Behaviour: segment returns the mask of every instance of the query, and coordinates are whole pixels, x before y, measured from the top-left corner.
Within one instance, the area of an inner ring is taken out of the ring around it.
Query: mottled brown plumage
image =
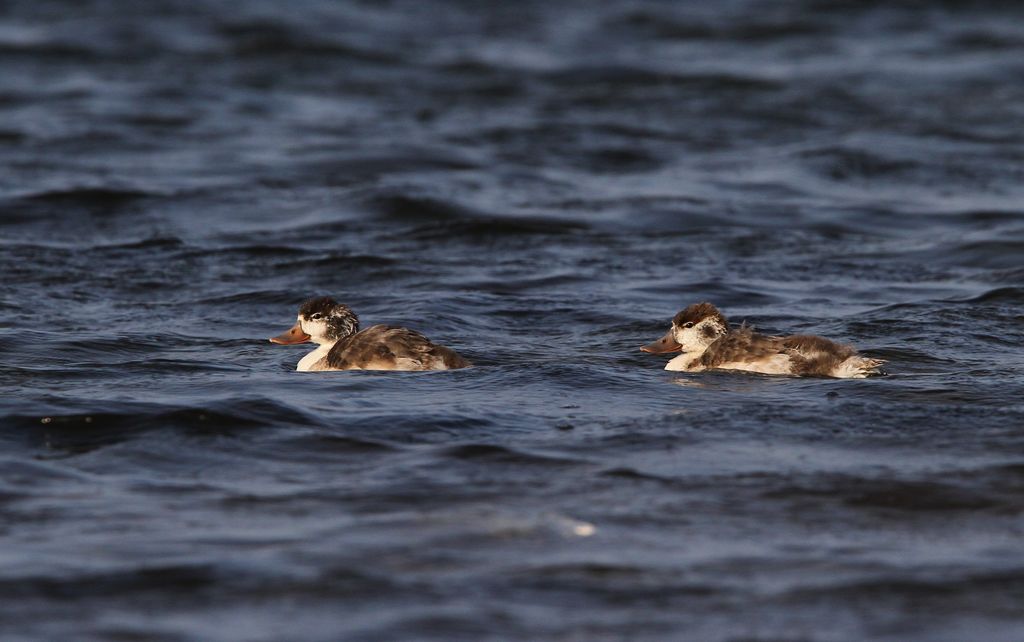
[[[376,325],[339,341],[331,349],[325,358],[327,369],[343,370],[352,369],[377,370],[422,370],[466,368],[471,364],[449,348],[433,344],[423,335],[413,330],[385,325]]]
[[[743,327],[724,336],[710,345],[699,358],[700,365],[708,369],[744,362],[753,362],[777,355],[784,355],[789,358],[790,374],[801,376],[830,376],[842,362],[856,355],[856,351],[850,346],[839,344],[822,337],[807,335],[796,335],[781,337],[758,334],[749,328]]]
[[[777,338],[753,333],[751,329],[744,327],[736,331],[732,331],[710,344],[704,352],[699,356],[699,363],[706,368],[714,368],[726,363],[735,362],[741,360],[756,360],[779,353],[781,347]]]
[[[316,343],[320,346],[301,360],[296,368],[301,371],[346,370],[356,369],[369,370],[441,370],[470,367],[470,363],[451,349],[433,343],[420,333],[404,328],[382,325],[376,325],[359,332],[359,318],[347,307],[326,296],[307,301],[300,309],[295,326],[270,341],[279,344]]]
[[[710,303],[693,304],[674,316],[671,329],[663,338],[642,348],[645,352],[658,353],[680,351],[684,353],[668,363],[666,369],[680,371],[696,371],[715,368],[741,370],[771,374],[787,374],[799,376],[824,376],[848,378],[857,378],[879,373],[879,367],[884,361],[859,356],[851,346],[840,344],[818,336],[798,335],[783,337],[759,334],[745,326],[735,330],[730,329],[726,318]]]

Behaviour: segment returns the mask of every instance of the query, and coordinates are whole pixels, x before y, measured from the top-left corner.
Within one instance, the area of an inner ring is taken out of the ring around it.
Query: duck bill
[[[273,343],[287,345],[304,343],[309,341],[311,337],[303,331],[298,321],[294,326],[287,331],[275,337],[270,338],[269,341]]]
[[[641,350],[648,353],[657,354],[679,351],[683,348],[675,339],[671,328],[663,337],[649,344],[642,346]]]

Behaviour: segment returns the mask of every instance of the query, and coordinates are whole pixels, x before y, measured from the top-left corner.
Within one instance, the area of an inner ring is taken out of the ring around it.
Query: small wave
[[[311,183],[342,187],[358,186],[373,178],[390,175],[469,170],[477,169],[477,164],[462,156],[438,150],[409,148],[394,153],[357,157],[341,157],[336,153],[328,160],[296,162],[292,171],[285,173],[278,172],[271,177],[263,177],[260,182],[276,187],[298,184],[307,185]]]
[[[1020,267],[1020,257],[1024,256],[1024,240],[1009,238],[992,238],[982,240],[951,243],[929,249],[915,254],[921,258],[931,260],[938,265],[949,265],[993,269],[1010,269]]]
[[[284,269],[299,267],[325,269],[350,270],[364,268],[376,269],[385,268],[392,268],[402,265],[400,261],[387,257],[371,255],[349,254],[331,254],[326,256],[319,256],[307,257],[300,260],[278,263],[277,267]]]
[[[400,237],[427,240],[439,238],[466,238],[544,234],[563,234],[578,231],[586,227],[583,223],[552,217],[530,216],[500,216],[474,209],[454,201],[403,194],[376,194],[364,200],[364,206],[383,220],[418,224],[413,229],[396,232]]]
[[[215,568],[208,565],[185,564],[181,565],[152,565],[132,570],[103,572],[86,572],[56,576],[24,575],[0,579],[0,595],[9,598],[42,597],[48,599],[75,600],[100,597],[131,597],[147,592],[193,596],[195,592],[214,585],[225,577]]]
[[[126,250],[149,249],[155,250],[164,249],[178,249],[186,246],[183,240],[174,236],[156,236],[135,241],[128,241],[119,243],[98,245],[93,246],[92,249],[103,249]]]
[[[370,49],[343,42],[332,36],[325,37],[323,33],[311,33],[275,22],[259,21],[222,24],[217,31],[229,42],[232,55],[250,57],[307,57],[319,59],[343,59],[365,63],[372,63],[388,65],[396,64],[402,61],[402,56],[379,49]]]
[[[586,170],[596,173],[604,173],[617,174],[654,171],[663,165],[664,161],[659,155],[642,149],[622,147],[614,148],[609,147],[592,151],[583,156],[582,163]]]
[[[672,598],[683,600],[714,595],[721,592],[721,588],[702,581],[688,581],[677,572],[665,568],[593,561],[537,564],[523,568],[513,568],[508,571],[510,581],[538,590],[580,591],[592,595],[599,595],[618,604],[650,604],[652,600],[661,601]]]
[[[979,223],[986,225],[1018,223],[1024,220],[1024,213],[1017,210],[978,209],[976,210],[956,211],[939,215],[929,214],[922,214],[921,216],[932,222],[941,222],[954,221],[959,224],[973,226]]]
[[[934,481],[924,482],[909,482],[885,481],[864,483],[858,481],[849,486],[836,488],[835,492],[845,497],[844,501],[847,505],[865,508],[877,508],[910,511],[946,511],[975,510],[992,508],[998,505],[997,501],[983,494],[949,484],[938,483]]]
[[[639,471],[633,468],[622,467],[608,469],[601,472],[600,475],[617,479],[633,481],[654,482],[661,484],[678,485],[680,481],[673,478]]]
[[[525,452],[498,445],[482,443],[472,443],[444,448],[440,451],[443,456],[455,459],[470,461],[484,461],[490,463],[498,463],[516,465],[567,466],[572,466],[584,463],[577,460],[553,456]]]
[[[669,15],[664,6],[657,12],[642,9],[630,11],[605,20],[602,28],[616,32],[626,29],[643,36],[667,40],[703,40],[753,42],[768,41],[776,42],[781,39],[825,35],[831,32],[831,25],[824,21],[815,23],[798,20],[790,20],[775,22],[766,22],[755,19],[731,21],[719,24],[702,23],[695,20],[685,20],[680,16]]]
[[[0,130],[0,143],[11,145],[17,145],[23,143],[28,139],[28,135],[26,133],[12,130]],[[0,104],[3,104],[3,97],[0,95]]]
[[[195,299],[193,303],[218,305],[248,303],[296,305],[301,302],[301,292],[276,290],[257,290],[251,291],[220,295]],[[311,292],[309,296],[316,295]]]
[[[1002,501],[987,491],[969,488],[951,482],[934,480],[922,481],[883,479],[869,479],[857,477],[831,476],[823,479],[816,479],[813,486],[786,485],[764,492],[764,496],[776,499],[792,499],[809,495],[830,497],[848,506],[861,509],[919,512],[938,512],[971,511],[996,508]]]
[[[917,168],[918,164],[912,161],[887,158],[879,154],[861,150],[838,147],[828,147],[802,152],[799,156],[807,162],[818,172],[834,180],[873,179],[903,176]]]
[[[65,189],[49,190],[21,197],[23,201],[59,205],[73,205],[96,208],[105,207],[121,207],[145,198],[152,197],[158,195],[150,192],[125,188],[95,187],[79,187]]]
[[[609,65],[601,67],[578,66],[546,74],[547,79],[552,83],[567,88],[591,88],[603,84],[625,88],[655,86],[664,88],[671,87],[683,88],[694,91],[721,92],[776,92],[785,88],[786,83],[779,81],[755,76],[726,73],[680,73],[661,71],[645,68]]]
[[[947,568],[936,578],[922,569],[919,577],[913,577],[913,573],[901,568],[879,577],[844,582],[810,588],[802,588],[790,591],[785,595],[786,599],[804,603],[808,600],[865,599],[866,597],[892,599],[899,595],[916,602],[931,598],[949,598],[961,593],[974,596],[986,595],[990,605],[1003,604],[1002,608],[1010,612],[1019,611],[1019,592],[1024,586],[1024,569],[1011,569],[987,572],[978,572],[953,575]]]
[[[451,221],[439,224],[418,227],[408,233],[410,237],[421,240],[448,239],[470,239],[543,235],[561,235],[570,234],[586,228],[584,224],[577,222],[544,217],[527,217],[505,218],[492,217],[487,219]]]
[[[4,216],[0,217],[0,224],[17,225],[28,223],[46,224],[54,217],[59,216],[62,225],[67,224],[75,213],[84,213],[91,216],[117,215],[138,205],[144,200],[158,195],[140,190],[97,187],[83,187],[42,191],[0,201],[0,206],[4,211]]]
[[[943,302],[954,303],[995,303],[1024,304],[1024,288],[1020,287],[1001,287],[992,289],[973,297],[966,299],[960,299],[946,300]]]
[[[292,423],[303,425],[316,425],[310,418],[290,407],[265,399],[237,399],[203,407],[152,407],[126,403],[118,404],[125,408],[120,412],[55,413],[44,415],[9,415],[4,417],[2,432],[10,438],[25,441],[31,445],[67,455],[79,454],[137,438],[146,433],[155,431],[180,430],[198,434],[214,434],[231,435],[238,431]]]
[[[379,216],[387,220],[415,222],[421,222],[425,220],[436,221],[449,221],[467,218],[476,218],[483,215],[453,201],[436,199],[429,197],[415,196],[403,194],[376,194],[365,200],[364,205]]]
[[[48,342],[53,354],[58,356],[60,363],[78,364],[83,362],[110,363],[117,357],[135,357],[141,355],[151,355],[158,351],[180,347],[189,347],[195,339],[165,333],[159,336],[149,334],[132,336],[99,336]]]
[[[1016,34],[1001,33],[993,31],[969,30],[955,35],[946,39],[947,46],[952,50],[977,51],[991,51],[998,52],[1015,49],[1024,49],[1024,39]]]
[[[467,280],[458,284],[461,288],[494,294],[504,294],[531,291],[547,291],[559,286],[577,284],[583,280],[583,276],[573,273],[563,273],[559,274],[544,274],[528,277],[514,278],[510,277],[481,280]],[[530,316],[537,316],[531,312],[514,311],[511,315],[524,314]]]
[[[25,495],[31,495],[31,489],[43,487],[49,482],[71,482],[77,484],[87,483],[93,479],[91,475],[45,460],[18,458],[9,455],[2,460],[2,472],[0,472],[0,479],[5,487],[4,494],[15,495],[7,486],[29,490]]]
[[[393,452],[399,450],[397,446],[382,441],[335,434],[316,433],[287,438],[278,442],[288,450],[303,453],[315,453],[319,455],[363,455]]]
[[[197,120],[196,116],[177,114],[141,113],[137,114],[133,114],[122,117],[121,121],[131,126],[150,129],[163,130],[183,129],[190,125]]]
[[[85,62],[96,60],[102,57],[102,53],[99,49],[85,45],[41,40],[40,41],[18,42],[0,41],[0,56],[11,58],[22,57],[36,59],[65,60],[74,62],[78,64]]]
[[[873,357],[881,358],[893,364],[897,363],[903,366],[912,364],[921,365],[944,366],[948,369],[960,367],[959,363],[956,359],[934,355],[919,349],[902,346],[895,346],[889,345],[885,346],[874,347],[867,351]],[[884,319],[876,322],[862,322],[854,324],[850,324],[849,328],[859,334],[870,334],[874,331],[884,331],[887,327],[891,333],[891,326]]]
[[[486,433],[493,429],[494,420],[480,415],[440,414],[419,414],[403,412],[346,416],[345,425],[347,433],[361,439],[369,435],[374,439],[389,439],[393,436],[404,443],[429,442],[442,435],[448,440],[467,434]],[[397,375],[411,378],[432,377],[439,374],[447,377],[456,376],[462,371],[415,373],[390,373],[349,371],[344,374],[346,391],[371,392],[377,389],[374,380],[385,378],[395,380]]]
[[[197,247],[189,248],[183,255],[187,257],[197,257],[214,255],[219,258],[224,258],[235,255],[245,257],[266,258],[308,256],[310,250],[290,245],[256,244],[232,245],[217,245],[210,247]]]

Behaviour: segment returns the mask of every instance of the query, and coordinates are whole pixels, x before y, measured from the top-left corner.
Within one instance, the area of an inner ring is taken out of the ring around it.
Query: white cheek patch
[[[326,323],[322,320],[316,320],[302,319],[300,316],[299,322],[303,330],[306,334],[310,335],[313,340],[317,341],[324,338],[326,333],[327,328]]]
[[[716,341],[721,335],[725,333],[721,325],[712,320],[706,320],[688,328],[685,327],[673,326],[673,332],[675,340],[682,346],[684,352],[698,350],[703,350]],[[714,331],[709,334],[705,331],[710,330]]]
[[[696,328],[684,328],[674,327],[674,335],[675,339],[683,348],[684,352],[693,350],[700,345],[698,332],[697,332]]]

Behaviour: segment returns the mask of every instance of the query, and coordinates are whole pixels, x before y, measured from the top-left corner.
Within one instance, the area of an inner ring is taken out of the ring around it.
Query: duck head
[[[712,304],[704,302],[691,305],[675,315],[670,330],[660,339],[641,347],[642,351],[655,354],[679,351],[686,352],[702,352],[715,341],[726,334],[729,328],[727,319]]]
[[[322,345],[332,345],[338,341],[357,332],[359,328],[359,318],[346,306],[335,301],[329,297],[320,297],[306,301],[300,308],[295,325],[284,333],[269,339],[271,342],[284,345],[312,342]]]

